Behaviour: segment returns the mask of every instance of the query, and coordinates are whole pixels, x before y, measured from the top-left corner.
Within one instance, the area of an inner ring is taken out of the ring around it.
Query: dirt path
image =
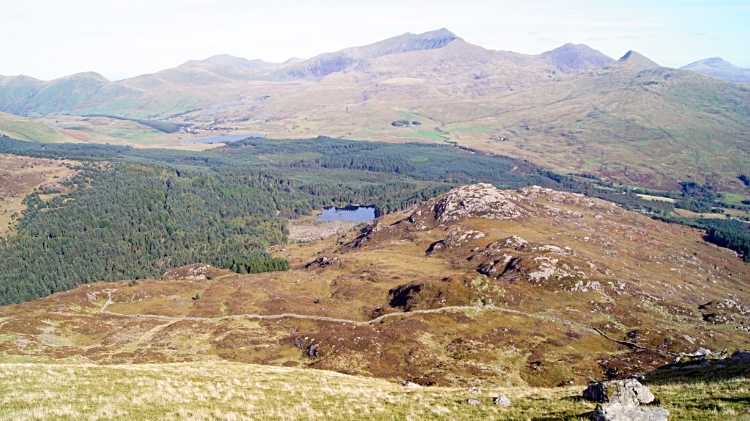
[[[565,324],[593,331],[610,341],[633,348],[654,351],[664,355],[673,356],[678,356],[679,354],[657,349],[645,347],[630,342],[618,340],[611,337],[597,327],[590,325],[556,317],[534,314],[490,305],[478,306],[451,306],[425,310],[416,310],[403,313],[389,313],[368,321],[359,321],[320,316],[286,313],[274,315],[244,314],[218,317],[214,318],[190,317],[176,317],[140,314],[130,315],[122,314],[106,311],[107,306],[111,304],[111,293],[117,289],[108,291],[108,299],[99,313],[131,318],[147,318],[174,321],[188,320],[193,321],[218,321],[244,318],[269,320],[289,318],[302,319],[367,326],[391,317],[407,317],[419,314],[427,314],[451,311],[463,311],[467,310],[482,311],[495,311],[508,313]]]

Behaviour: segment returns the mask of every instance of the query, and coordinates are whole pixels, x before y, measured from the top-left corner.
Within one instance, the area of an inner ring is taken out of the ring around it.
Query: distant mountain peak
[[[576,44],[568,43],[549,51],[542,53],[539,57],[544,62],[556,66],[564,73],[577,73],[606,65],[614,61],[612,58],[584,44]]]
[[[276,78],[284,79],[311,78],[321,78],[333,73],[348,70],[368,60],[388,55],[414,51],[439,49],[444,47],[453,41],[459,39],[455,34],[444,28],[417,34],[407,33],[367,45],[347,48],[336,52],[321,54],[285,68],[282,73],[275,75]]]
[[[96,72],[90,71],[86,72],[82,72],[73,74],[56,79],[54,80],[57,81],[75,80],[79,79],[94,80],[103,83],[110,83],[110,81],[102,75]]]
[[[640,68],[644,70],[648,69],[652,69],[659,68],[659,65],[636,51],[630,50],[617,61],[622,63],[626,63],[632,66]]]
[[[259,59],[250,60],[226,54],[218,54],[202,60],[190,60],[180,65],[179,67],[205,64],[216,64],[230,66],[242,70],[254,70],[277,66],[279,64],[267,62]]]
[[[750,83],[750,70],[741,68],[719,57],[713,57],[697,61],[682,67],[683,70],[689,70],[737,83]]]
[[[444,37],[453,37],[454,39],[459,38],[456,34],[446,28],[441,28],[436,30],[430,31],[420,34],[418,34],[422,36],[439,37],[437,36]]]

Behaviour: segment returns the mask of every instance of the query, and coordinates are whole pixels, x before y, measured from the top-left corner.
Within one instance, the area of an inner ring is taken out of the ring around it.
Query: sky
[[[489,49],[538,54],[568,43],[583,43],[617,59],[629,50],[637,51],[663,66],[679,67],[701,59],[718,56],[744,68],[750,68],[750,1],[694,1],[527,0],[523,2],[502,0],[424,1],[394,0],[303,0],[1,0],[0,8],[0,75],[25,75],[48,80],[79,72],[94,71],[111,80],[118,80],[177,66],[186,61],[225,53],[244,58],[280,62],[293,57],[307,58],[318,54],[371,43],[407,32],[420,33],[445,27],[466,41]]]

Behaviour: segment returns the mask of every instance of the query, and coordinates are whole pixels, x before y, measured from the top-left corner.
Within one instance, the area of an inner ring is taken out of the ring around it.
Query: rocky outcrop
[[[625,211],[612,203],[587,197],[581,194],[561,192],[537,186],[532,186],[516,190],[500,190],[489,184],[480,183],[456,188],[440,196],[431,199],[417,209],[408,219],[418,230],[423,230],[455,224],[466,219],[518,220],[530,216],[553,218],[580,218],[584,216],[583,212],[563,208],[570,206],[607,214],[621,214]]]
[[[417,281],[395,287],[388,291],[388,303],[393,308],[398,308],[404,311],[431,309],[447,306],[462,305],[468,305],[480,299],[472,285],[470,278],[446,278],[439,280],[431,280]]]
[[[185,266],[166,272],[162,277],[163,280],[174,280],[178,279],[197,280],[202,280],[206,279],[211,267],[210,265],[197,263]]]
[[[342,264],[340,259],[334,257],[328,258],[330,257],[321,256],[305,266],[308,269],[325,268],[331,266],[337,266]]]
[[[584,261],[574,256],[570,248],[562,248],[552,245],[539,245],[533,244],[518,236],[512,236],[490,244],[485,248],[475,251],[467,260],[476,267],[477,271],[491,278],[512,282],[523,280],[535,286],[548,287],[558,290],[587,292],[591,290],[602,290],[601,285],[596,281],[589,281],[587,273],[581,269],[585,265]]]
[[[456,188],[445,194],[432,199],[419,208],[410,216],[409,221],[415,224],[417,229],[426,229],[431,226],[442,226],[455,223],[468,218],[477,218],[501,220],[514,220],[525,216],[529,213],[513,201],[513,193],[509,191],[502,191],[489,184],[476,184]]]
[[[713,324],[719,325],[724,324],[734,326],[735,329],[750,332],[750,308],[732,299],[723,299],[709,302],[699,306],[704,320]]]

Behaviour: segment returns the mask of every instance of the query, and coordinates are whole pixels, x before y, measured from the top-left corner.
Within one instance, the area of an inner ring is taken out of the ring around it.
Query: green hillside
[[[41,122],[35,120],[14,115],[0,112],[0,135],[4,135],[12,138],[43,143],[78,142],[75,138],[64,134],[60,131]]]

